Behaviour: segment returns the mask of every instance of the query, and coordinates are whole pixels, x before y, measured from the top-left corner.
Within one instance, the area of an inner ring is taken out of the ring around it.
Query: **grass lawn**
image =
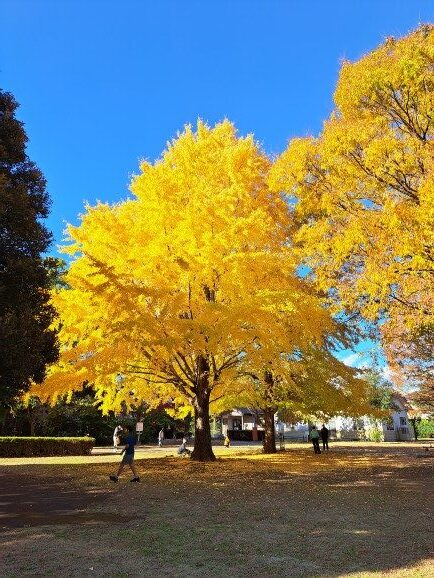
[[[35,463],[1,460],[1,576],[61,576],[248,577],[338,577],[434,577],[433,544],[433,462],[431,453],[400,445],[344,444],[334,446],[330,453],[316,456],[305,446],[296,446],[272,456],[264,456],[256,452],[230,453],[219,447],[217,463],[201,464],[185,459],[164,456],[137,460],[142,478],[141,484],[130,484],[128,472],[118,484],[109,483],[108,476],[115,467],[116,456],[97,456],[79,459],[55,458],[52,463],[39,460]]]

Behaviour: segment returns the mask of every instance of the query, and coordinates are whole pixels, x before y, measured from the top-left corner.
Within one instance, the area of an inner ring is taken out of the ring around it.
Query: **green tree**
[[[388,381],[384,379],[379,371],[375,370],[371,370],[367,374],[366,378],[372,389],[372,395],[370,403],[374,409],[385,411],[390,409],[392,404],[393,385]]]
[[[15,118],[15,111],[18,105],[11,93],[0,90],[0,328],[0,404],[7,404],[17,395],[27,390],[31,381],[40,382],[44,379],[46,364],[56,360],[58,352],[55,332],[49,328],[56,312],[48,302],[50,279],[46,261],[41,255],[48,250],[52,236],[40,221],[48,215],[49,200],[44,177],[34,163],[30,161],[26,153],[27,137],[22,123]]]

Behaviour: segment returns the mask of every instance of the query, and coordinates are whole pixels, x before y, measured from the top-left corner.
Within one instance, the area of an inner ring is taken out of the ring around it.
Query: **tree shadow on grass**
[[[0,498],[0,532],[13,528],[53,525],[94,524],[114,524],[127,522],[138,517],[130,514],[124,515],[95,511],[95,507],[110,497],[113,490],[108,481],[102,485],[100,477],[89,479],[89,466],[69,466],[69,472],[65,473],[65,465],[61,468],[55,465],[47,465],[26,469],[10,467],[4,468],[0,474],[0,486],[2,490]],[[75,477],[78,469],[83,475],[78,477],[79,483]]]

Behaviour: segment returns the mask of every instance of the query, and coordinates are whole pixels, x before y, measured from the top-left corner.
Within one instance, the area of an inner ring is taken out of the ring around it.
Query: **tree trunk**
[[[264,410],[264,422],[265,420],[264,429],[264,434],[263,451],[267,454],[276,453],[275,433],[274,416],[275,413],[274,409],[268,408]]]
[[[415,440],[416,441],[418,441],[418,437],[417,424],[416,425],[417,420],[414,418],[412,418],[408,421],[410,421],[413,427],[414,434]]]
[[[9,409],[5,407],[0,406],[0,414],[1,424],[0,429],[1,427],[1,435],[6,435],[6,425]]]
[[[196,396],[194,401],[195,423],[195,435],[194,448],[190,459],[198,461],[213,461],[216,459],[212,450],[210,424],[209,417],[209,402],[210,398],[209,379],[209,366],[205,357],[201,356],[197,359],[198,369],[198,380],[196,390]]]
[[[272,453],[276,453],[275,432],[274,415],[277,409],[271,405],[274,397],[274,379],[271,371],[266,370],[264,374],[265,392],[265,397],[267,401],[267,406],[264,410],[264,434],[263,451],[268,454]]]
[[[29,407],[28,406],[27,410],[29,426],[30,426],[30,435],[31,437],[35,437],[35,417],[33,412],[31,408]]]

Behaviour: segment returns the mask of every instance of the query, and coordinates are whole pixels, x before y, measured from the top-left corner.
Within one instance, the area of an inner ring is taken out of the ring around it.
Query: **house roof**
[[[410,405],[406,397],[400,393],[394,391],[392,394],[392,399],[391,401],[397,405],[398,405],[399,409],[406,410],[410,409]]]
[[[250,408],[246,407],[242,407],[240,408],[235,408],[230,411],[223,412],[221,415],[224,416],[239,416],[249,414],[260,414],[264,413],[260,410]]]

